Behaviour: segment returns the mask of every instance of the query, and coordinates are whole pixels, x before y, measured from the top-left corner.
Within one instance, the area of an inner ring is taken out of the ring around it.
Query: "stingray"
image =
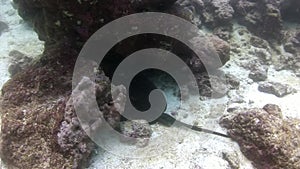
[[[149,76],[150,77],[158,74],[152,71],[143,71],[135,76],[131,82],[129,89],[129,97],[132,104],[136,109],[140,111],[144,111],[148,110],[151,106],[151,105],[148,99],[149,95],[151,91],[159,88],[150,80]],[[156,119],[154,121],[150,122],[150,126],[152,124],[158,123],[168,127],[170,127],[174,124],[181,127],[181,126],[189,128],[195,131],[197,131],[211,134],[228,138],[230,137],[228,135],[217,132],[207,129],[184,123],[184,122],[179,121],[172,116],[166,113],[165,114],[166,106],[164,112]],[[123,118],[122,116],[121,121],[127,120],[124,116]]]

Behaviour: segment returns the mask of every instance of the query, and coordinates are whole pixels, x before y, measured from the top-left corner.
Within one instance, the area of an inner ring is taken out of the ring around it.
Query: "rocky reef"
[[[98,1],[82,1],[64,2],[16,0],[15,2],[20,15],[27,21],[33,25],[41,40],[45,41],[45,49],[43,54],[39,60],[15,75],[5,85],[2,90],[3,99],[1,108],[2,126],[1,149],[1,157],[8,165],[20,168],[81,168],[89,155],[90,155],[94,145],[80,126],[73,107],[74,99],[70,97],[72,92],[71,85],[72,72],[76,58],[83,44],[95,31],[106,23],[116,18],[129,14],[149,9],[155,11],[159,10],[164,11],[168,6],[172,6],[172,0],[167,2],[163,1],[112,1],[99,3]],[[100,75],[98,85],[94,85],[99,96],[97,100],[104,117],[115,128],[120,116],[115,109],[108,92],[110,82],[104,75]],[[228,61],[229,45],[215,38],[217,50],[224,58],[224,62]],[[89,124],[91,129],[96,128],[101,126],[101,122],[94,122],[93,124]],[[77,100],[85,101],[85,94],[79,92]]]
[[[95,145],[87,136],[102,126],[103,121],[87,121],[85,126],[80,125],[74,109],[75,104],[84,104],[90,99],[87,94],[95,94],[104,120],[108,122],[113,128],[120,128],[120,116],[119,112],[120,104],[112,102],[110,90],[110,79],[115,67],[129,54],[137,50],[152,47],[164,48],[178,54],[183,60],[195,73],[200,92],[203,96],[209,96],[212,92],[210,82],[219,83],[217,91],[218,98],[226,95],[229,89],[237,89],[241,83],[232,75],[226,74],[228,86],[223,86],[218,80],[217,76],[208,78],[202,62],[198,60],[196,56],[175,40],[162,37],[155,37],[141,36],[128,39],[114,47],[99,68],[90,60],[84,65],[88,67],[95,66],[97,76],[95,80],[84,77],[76,80],[80,83],[72,92],[72,76],[75,63],[79,53],[84,44],[93,33],[106,24],[115,19],[134,13],[148,11],[157,11],[172,14],[188,20],[198,26],[199,30],[203,28],[208,29],[207,38],[224,65],[230,60],[230,53],[240,52],[231,42],[233,25],[236,21],[247,28],[252,34],[250,44],[258,50],[255,55],[262,58],[256,68],[249,63],[244,64],[251,70],[249,77],[256,83],[267,79],[268,69],[265,65],[273,60],[266,55],[276,43],[283,46],[285,52],[276,51],[283,55],[279,60],[282,64],[281,69],[300,69],[300,30],[284,31],[283,22],[299,22],[299,0],[145,0],[89,0],[54,1],[50,0],[14,0],[14,5],[18,10],[20,16],[34,28],[38,35],[40,40],[45,41],[45,49],[42,55],[38,60],[33,62],[24,55],[20,56],[13,56],[15,64],[11,68],[12,77],[4,86],[2,90],[1,107],[1,134],[0,156],[9,167],[28,169],[35,168],[82,168],[88,162]],[[240,144],[242,150],[249,159],[253,161],[258,168],[300,168],[298,155],[299,151],[299,121],[291,119],[283,119],[279,108],[274,105],[267,105],[262,109],[255,109],[245,110],[232,119],[223,119],[223,123],[231,137]],[[121,123],[125,135],[137,134],[147,140],[153,132],[149,126],[129,121]],[[289,86],[269,87],[270,85],[263,82],[265,91],[281,97],[294,92]],[[126,91],[121,87],[117,87],[115,91],[123,99]],[[193,45],[201,47],[201,43],[196,43],[202,38],[197,34]],[[9,28],[4,23],[0,22],[0,33]],[[99,119],[100,116],[83,107],[92,116]],[[92,90],[82,90],[83,86],[90,86]],[[11,55],[22,55],[15,51]],[[134,131],[128,130],[135,125]],[[206,55],[208,61],[212,58]]]
[[[2,159],[10,165],[19,168],[80,168],[86,161],[94,147],[94,143],[89,138],[80,125],[74,109],[74,100],[77,104],[88,101],[84,92],[89,92],[85,90],[81,92],[78,88],[88,82],[84,77],[82,81],[74,92],[76,94],[71,97],[71,81],[72,69],[74,62],[68,59],[64,61],[64,57],[74,57],[72,51],[62,50],[67,48],[71,50],[70,46],[65,46],[61,43],[62,47],[54,46],[45,47],[44,57],[50,55],[52,59],[47,59],[47,63],[42,63],[42,60],[16,75],[9,81],[5,85],[2,90],[3,98],[1,104],[2,120],[1,155]],[[115,107],[116,104],[112,104],[109,96],[110,90],[110,84],[107,78],[103,74],[99,74],[97,78],[102,80],[93,83],[99,105],[103,113],[103,118],[113,126],[119,120],[119,115]],[[96,131],[97,127],[94,125],[100,122],[96,122],[92,124]],[[89,66],[92,64],[85,64]]]
[[[300,140],[300,132],[299,127],[300,123],[299,119],[284,119],[280,108],[276,105],[272,104],[268,104],[261,108],[256,108],[244,110],[240,110],[239,113],[232,118],[225,117],[221,120],[221,124],[228,129],[228,133],[234,140],[238,142],[243,153],[253,162],[256,167],[261,169],[270,168],[274,169],[285,168],[295,169],[300,167],[300,161],[299,154],[300,150],[299,146]]]
[[[71,85],[64,83],[70,78],[71,72],[70,62],[55,62],[61,60],[61,56],[72,56],[72,51],[67,51],[63,50],[57,46],[49,46],[48,50],[43,55],[50,55],[57,60],[48,60],[50,64],[42,64],[40,61],[38,65],[32,66],[15,76],[9,81],[5,85],[2,90],[1,115],[2,122],[1,129],[2,133],[1,140],[1,158],[11,166],[18,168],[42,168],[56,166],[60,168],[71,168],[73,161],[73,157],[67,154],[62,153],[57,143],[57,138],[56,134],[58,131],[65,112],[65,105],[70,93]]]

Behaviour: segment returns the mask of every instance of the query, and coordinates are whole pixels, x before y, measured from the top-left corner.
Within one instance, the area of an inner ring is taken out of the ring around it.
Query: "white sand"
[[[4,83],[9,79],[9,75],[7,71],[9,64],[9,52],[13,50],[17,50],[25,54],[29,57],[35,57],[43,52],[43,47],[44,43],[38,40],[37,34],[33,31],[31,27],[27,25],[17,13],[17,11],[13,8],[11,4],[11,0],[0,0],[0,8],[1,6],[0,15],[0,20],[6,23],[9,27],[8,31],[2,33],[0,37],[0,89]]]
[[[237,144],[229,139],[202,133],[198,133],[188,129],[178,128],[167,128],[158,124],[153,126],[154,133],[154,137],[159,139],[162,144],[155,145],[158,141],[154,139],[149,143],[148,147],[141,150],[137,149],[136,151],[127,152],[128,145],[120,143],[112,153],[99,148],[98,155],[93,158],[92,165],[87,169],[100,169],[105,168],[124,169],[122,168],[131,169],[141,168],[146,169],[152,169],[162,168],[167,169],[180,168],[223,169],[230,168],[228,161],[222,158],[222,153],[227,153],[232,155],[236,160],[240,162],[239,167],[242,169],[250,169],[254,168],[250,162],[243,156]],[[231,60],[227,64],[231,65],[229,68],[223,67],[222,70],[235,76],[241,80],[240,89],[232,92],[241,94],[245,103],[227,103],[231,100],[227,97],[219,99],[214,99],[210,101],[200,101],[198,98],[190,97],[188,105],[184,105],[179,112],[179,120],[192,124],[196,121],[202,126],[211,129],[221,132],[226,132],[217,123],[219,118],[226,113],[226,109],[230,107],[261,107],[269,103],[278,104],[286,117],[296,117],[300,118],[299,107],[299,102],[300,92],[280,98],[270,94],[259,92],[257,88],[258,84],[253,82],[248,77],[249,71],[243,68],[238,66],[241,58],[245,58],[247,62],[256,58],[255,56],[249,55],[249,51],[255,48],[248,45],[241,48],[241,52],[240,56],[231,52]],[[271,66],[268,73],[268,80],[288,84],[300,91],[300,78],[296,77],[291,71],[277,71]],[[241,39],[245,39],[245,42],[249,41],[249,35],[245,34],[243,38],[237,34],[239,29],[246,29],[242,26],[235,24],[235,30],[233,34],[232,43],[242,44]],[[137,159],[121,156],[128,155],[134,156],[138,155],[143,156],[152,155],[154,150],[158,154],[153,157]],[[169,105],[178,105],[177,99],[169,99]],[[186,119],[181,116],[186,113],[190,114]],[[119,153],[119,156],[114,155]],[[171,111],[170,107],[168,110]]]
[[[184,168],[199,169],[230,169],[229,163],[222,157],[222,153],[227,153],[232,155],[240,164],[240,169],[253,169],[251,163],[242,155],[237,144],[229,139],[202,133],[195,132],[188,129],[173,127],[165,127],[157,124],[152,126],[154,132],[149,144],[150,145],[143,149],[128,146],[120,143],[116,140],[112,141],[118,145],[114,153],[122,155],[123,154],[147,157],[145,158],[134,159],[115,155],[100,148],[96,150],[98,155],[93,157],[91,166],[88,169],[101,169],[105,168],[110,169],[134,169],[138,168],[143,169],[161,169],[176,168],[180,169]],[[299,102],[300,92],[294,94],[279,98],[273,95],[262,93],[257,90],[257,83],[252,83],[248,76],[249,71],[237,66],[241,58],[255,58],[247,52],[253,48],[248,45],[242,48],[241,56],[232,53],[229,68],[224,67],[223,70],[237,76],[241,81],[241,85],[239,91],[233,91],[241,94],[244,98],[245,103],[237,104],[238,103],[228,104],[228,97],[207,101],[201,101],[197,98],[191,96],[188,101],[189,105],[184,105],[179,112],[178,119],[191,124],[197,121],[199,125],[214,130],[225,133],[226,131],[218,125],[218,119],[225,113],[228,107],[261,107],[268,103],[274,103],[279,105],[287,117],[296,117],[300,118],[299,109]],[[9,0],[0,0],[0,20],[6,22],[9,26],[9,30],[0,36],[0,88],[9,78],[7,70],[9,63],[8,53],[14,49],[21,51],[31,57],[34,57],[42,53],[43,47],[43,43],[38,40],[37,36],[27,24],[18,16],[16,11],[11,6]],[[271,68],[269,70],[269,80],[290,84],[299,91],[300,91],[300,78],[297,78],[291,71],[282,71],[278,72]],[[237,30],[246,28],[235,24],[235,29],[233,42],[240,43],[242,38],[249,40],[247,33],[244,37],[237,36]],[[172,98],[171,93],[166,93],[169,98],[168,111],[173,111],[172,108],[179,104],[176,98]],[[155,154],[152,158],[147,156]],[[0,162],[0,168],[4,168]],[[111,144],[113,148],[116,144]],[[161,151],[163,153],[154,154]],[[184,118],[185,114],[189,115]]]

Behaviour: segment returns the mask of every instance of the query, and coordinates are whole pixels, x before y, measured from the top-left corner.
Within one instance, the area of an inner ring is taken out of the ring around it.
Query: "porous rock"
[[[212,26],[213,27],[224,25],[228,25],[233,17],[234,11],[230,3],[230,0],[204,0],[205,10],[204,8],[203,15],[202,13],[204,19],[207,24]]]
[[[124,142],[128,143],[137,144],[137,146],[146,146],[152,134],[152,130],[151,127],[147,121],[143,120],[129,120],[127,121],[121,122],[120,127],[121,135],[122,133],[121,140]]]
[[[49,59],[45,65],[40,62],[36,65],[32,66],[15,76],[5,84],[2,90],[1,115],[2,122],[1,127],[1,157],[8,167],[12,167],[28,169],[35,168],[39,169],[46,168],[72,168],[75,159],[73,154],[62,153],[56,141],[56,135],[64,115],[65,106],[70,88],[66,83],[71,77],[70,68],[71,59],[66,64],[61,58],[62,55],[69,56],[73,54],[71,50],[66,51],[66,46],[62,47],[57,47],[48,51],[46,55],[50,55],[56,58],[55,60],[60,62],[55,62]]]
[[[193,38],[192,42],[195,47],[197,47],[198,50],[202,51],[203,55],[197,57],[194,53],[193,55],[192,53],[184,58],[185,61],[194,73],[200,73],[205,71],[205,67],[216,68],[218,68],[224,64],[230,59],[230,54],[229,56],[230,50],[230,44],[225,41],[217,37],[217,36],[212,35],[207,38],[203,39],[202,38],[201,36]],[[210,45],[203,44],[203,40],[207,41]],[[202,59],[206,59],[205,60],[206,65],[205,66],[202,60]],[[207,51],[212,51],[212,53],[208,53]],[[176,50],[180,50],[182,48],[180,48]],[[186,50],[182,50],[183,53]]]
[[[209,75],[205,73],[200,73],[202,74],[196,74],[196,76],[197,84],[199,88],[199,92],[201,96],[208,97],[219,98],[225,96],[229,89],[229,88],[226,83],[226,80],[224,79],[219,78],[218,76],[210,75]]]
[[[272,41],[276,41],[281,42],[283,37],[282,30],[283,28],[282,23],[282,19],[281,15],[280,8],[281,7],[279,1],[275,0],[264,0],[260,1],[244,0],[234,0],[232,3],[234,9],[241,24],[245,25],[251,31],[257,35],[262,37],[265,39]]]
[[[216,27],[213,31],[214,35],[218,36],[220,38],[226,41],[229,41],[231,37],[232,27],[233,26],[223,26],[221,27]]]
[[[76,88],[72,91],[72,95],[66,104],[64,117],[59,130],[57,134],[57,141],[59,145],[64,153],[69,153],[75,156],[75,160],[73,166],[75,168],[79,167],[80,163],[87,162],[87,158],[95,147],[95,143],[90,140],[89,136],[91,136],[99,130],[105,121],[112,126],[115,127],[118,125],[120,119],[120,115],[115,106],[109,102],[111,102],[111,97],[109,96],[110,90],[110,85],[109,81],[101,81],[101,85],[91,81],[88,77],[83,77]],[[97,111],[98,107],[97,105],[93,105],[93,99],[92,95],[96,95],[101,111]],[[103,76],[102,80],[105,79],[104,75],[100,74],[99,76]],[[79,121],[78,117],[82,117]],[[118,93],[121,94],[123,97],[123,93]]]
[[[268,75],[267,76],[268,70],[269,69],[265,66],[259,65],[260,66],[256,66],[252,68],[250,73],[249,73],[248,77],[254,81],[255,82],[263,81],[267,79]]]
[[[66,39],[70,39],[74,41],[79,41],[84,42],[97,30],[105,24],[113,20],[126,15],[131,14],[145,10],[157,10],[169,7],[174,4],[175,0],[157,0],[153,1],[147,0],[117,0],[91,1],[73,0],[66,2],[47,0],[14,0],[18,8],[19,13],[24,19],[33,23],[35,31],[37,32],[41,40],[50,41],[60,41]]]
[[[269,44],[268,43],[267,41],[263,39],[256,36],[252,36],[250,39],[250,44],[255,47],[260,48],[262,48],[267,49]]]
[[[286,32],[286,37],[284,44],[284,48],[287,53],[283,54],[281,58],[280,59],[280,63],[282,64],[283,68],[292,70],[296,72],[300,69],[300,31],[299,29],[295,29],[297,30],[294,30]]]
[[[122,16],[143,11],[172,11],[171,8],[175,9],[174,13],[193,22],[199,26],[203,17],[201,10],[193,9],[194,5],[204,10],[204,6],[218,8],[212,10],[214,21],[206,23],[213,25],[220,23],[224,24],[232,18],[233,11],[227,1],[214,1],[210,2],[192,1],[177,1],[177,7],[173,7],[175,0],[157,0],[153,1],[147,0],[138,1],[124,0],[102,1],[104,2],[75,0],[67,1],[37,0],[14,0],[15,4],[21,17],[32,24],[40,39],[45,41],[45,51],[39,60],[13,76],[11,80],[5,84],[2,90],[3,99],[1,109],[2,126],[1,149],[1,156],[8,165],[20,168],[79,168],[88,157],[93,146],[80,127],[74,113],[74,101],[71,97],[72,90],[71,85],[73,69],[78,54],[84,43],[93,33],[107,23]],[[104,119],[115,128],[119,117],[117,109],[122,106],[112,102],[106,92],[99,89],[97,101],[103,112]],[[209,37],[223,65],[229,59],[229,44],[217,37]],[[199,71],[199,62],[188,62],[193,69]],[[101,126],[101,120],[89,125],[91,129]],[[102,88],[106,82],[105,78],[100,77],[98,85]],[[216,62],[209,57],[205,57],[212,66]],[[112,61],[107,63],[108,67],[113,65]],[[130,49],[129,44],[126,44],[126,49]],[[72,79],[79,82],[83,79]],[[143,43],[136,41],[134,45]],[[75,143],[73,138],[80,141]]]
[[[1,103],[1,117],[2,121],[1,130],[2,134],[1,139],[1,157],[8,166],[12,167],[28,169],[35,168],[81,168],[88,160],[94,145],[82,129],[74,110],[74,105],[87,101],[90,97],[86,95],[87,90],[79,92],[78,88],[74,92],[78,91],[76,95],[71,95],[71,80],[74,62],[76,61],[71,59],[78,53],[69,46],[64,43],[59,45],[47,45],[44,53],[44,57],[47,61],[41,60],[15,76],[5,84],[2,90],[3,99]],[[110,91],[108,78],[101,74],[96,78],[97,84],[93,83],[97,96],[97,100],[102,111],[104,119],[114,127],[120,118],[119,112],[123,99],[119,99],[121,103],[111,103]],[[125,96],[121,94],[123,90],[116,88],[115,92],[123,98]],[[95,123],[102,124],[96,121],[90,125],[96,129],[101,125],[95,126]],[[84,77],[81,84],[85,84],[92,81],[86,81]],[[92,64],[83,64],[89,69]]]
[[[242,151],[246,156],[249,159],[253,162],[254,166],[259,169],[274,168],[274,169],[285,168],[296,169],[300,167],[300,160],[299,156],[300,150],[299,143],[300,145],[300,132],[299,128],[300,124],[300,119],[284,119],[280,108],[276,105],[272,104],[267,104],[263,109],[257,108],[242,110],[238,110],[236,115],[231,118],[226,118],[221,119],[221,125],[228,129],[228,133],[233,140],[237,141]]]
[[[258,88],[259,91],[266,93],[272,94],[278,97],[283,97],[289,94],[297,92],[295,89],[290,86],[286,84],[282,84],[277,82],[260,82]]]
[[[10,62],[11,62],[8,68],[8,72],[10,73],[10,76],[13,76],[18,73],[22,71],[28,67],[30,67],[29,66],[33,59],[29,57],[17,50],[12,50],[9,54],[10,58]]]
[[[1,21],[0,22],[0,36],[2,33],[3,32],[9,28],[7,24],[5,22]]]
[[[169,13],[174,14],[191,22],[199,27],[203,26],[202,25],[201,17],[202,11],[204,8],[204,4],[202,0],[177,0],[175,4],[168,10]]]

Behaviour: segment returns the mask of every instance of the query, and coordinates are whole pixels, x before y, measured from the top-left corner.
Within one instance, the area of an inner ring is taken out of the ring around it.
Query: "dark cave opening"
[[[100,65],[106,76],[111,80],[113,76],[116,69],[123,60],[131,54],[135,52],[143,49],[152,48],[157,48],[172,52],[187,64],[194,74],[201,72],[205,72],[205,68],[203,66],[201,60],[197,57],[192,57],[196,55],[196,54],[184,44],[175,39],[163,35],[151,34],[142,34],[133,36],[123,40],[114,46],[107,54]],[[150,92],[155,89],[165,90],[160,88],[155,81],[161,77],[167,82],[164,82],[170,84],[174,90],[174,96],[180,98],[180,94],[178,85],[173,77],[167,73],[163,71],[155,69],[147,69],[143,71],[138,73],[132,80],[130,84],[129,91],[129,97],[132,104],[137,110],[141,111],[145,111],[149,109],[151,105],[148,99]]]

